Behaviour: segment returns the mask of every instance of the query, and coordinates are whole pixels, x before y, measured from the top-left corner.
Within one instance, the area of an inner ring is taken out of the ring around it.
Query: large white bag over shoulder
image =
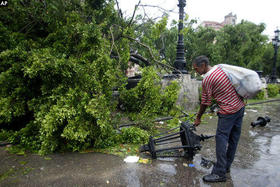
[[[218,66],[226,73],[229,79],[235,88],[238,94],[244,98],[252,98],[258,94],[262,89],[262,83],[258,75],[255,71],[241,67],[225,64],[219,64]]]

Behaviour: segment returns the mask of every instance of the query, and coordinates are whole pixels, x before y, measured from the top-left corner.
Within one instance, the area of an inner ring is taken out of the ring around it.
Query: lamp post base
[[[268,82],[271,83],[277,83],[277,77],[276,76],[272,76],[270,77]]]

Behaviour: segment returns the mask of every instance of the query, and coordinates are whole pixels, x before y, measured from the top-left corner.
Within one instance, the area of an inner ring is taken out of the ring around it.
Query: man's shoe
[[[230,168],[228,168],[227,170],[226,168],[226,173],[230,173]]]
[[[225,182],[226,181],[226,177],[224,176],[222,177],[216,174],[211,174],[204,176],[203,179],[205,182]]]

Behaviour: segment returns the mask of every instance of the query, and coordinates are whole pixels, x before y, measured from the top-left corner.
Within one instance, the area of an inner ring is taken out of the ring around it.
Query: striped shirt
[[[214,98],[217,102],[219,109],[218,113],[225,114],[231,114],[235,113],[245,106],[244,102],[242,100],[237,93],[234,88],[227,76],[222,70],[220,67],[216,66],[215,65],[212,69],[205,74],[202,83],[202,87],[201,104],[207,105],[211,105],[211,99]]]

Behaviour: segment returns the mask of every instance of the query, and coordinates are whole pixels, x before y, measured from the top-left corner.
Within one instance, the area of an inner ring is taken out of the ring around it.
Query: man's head
[[[195,71],[201,75],[207,73],[209,69],[209,67],[208,67],[210,64],[209,60],[206,56],[202,55],[200,56],[199,56],[194,59],[192,64],[194,69],[197,70]]]

